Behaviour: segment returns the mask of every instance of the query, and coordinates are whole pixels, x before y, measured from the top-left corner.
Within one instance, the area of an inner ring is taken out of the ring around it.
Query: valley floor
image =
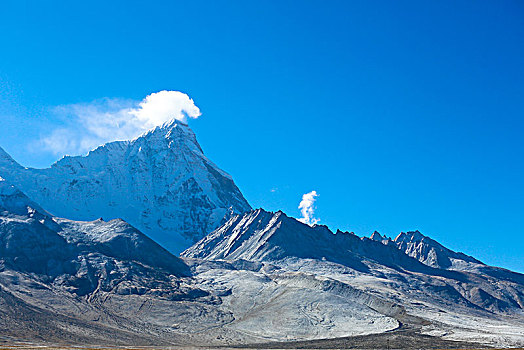
[[[401,327],[400,329],[380,334],[367,335],[327,339],[293,342],[256,344],[248,346],[245,348],[258,349],[487,349],[491,347],[483,347],[477,343],[471,343],[447,340],[437,337],[421,334],[416,330],[409,327]]]
[[[465,342],[451,341],[432,336],[420,334],[417,330],[408,327],[381,334],[304,341],[286,342],[274,342],[258,344],[242,345],[230,347],[181,346],[143,347],[139,346],[135,347],[120,346],[116,347],[94,346],[78,346],[56,345],[29,343],[0,343],[0,350],[22,350],[31,349],[54,350],[160,350],[178,349],[196,350],[207,349],[224,350],[257,349],[473,349],[495,349],[490,347],[483,347],[478,344]],[[524,348],[512,348],[516,350],[524,350]]]

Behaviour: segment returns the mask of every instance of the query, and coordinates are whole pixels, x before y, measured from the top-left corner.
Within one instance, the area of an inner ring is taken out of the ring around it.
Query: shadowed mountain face
[[[145,278],[149,275],[159,275],[161,270],[164,274],[180,277],[189,275],[188,268],[181,259],[176,257],[130,225],[118,218],[107,223],[100,219],[92,222],[80,222],[54,218],[12,185],[0,178],[0,260],[4,268],[8,268],[16,271],[41,275],[43,279],[62,286],[79,295],[85,295],[99,287],[112,289],[117,288],[119,283],[126,280],[135,279],[139,282],[141,276]],[[100,286],[103,277],[105,285]]]
[[[258,209],[244,215],[234,217],[218,229],[181,254],[186,257],[211,259],[240,259],[262,261],[273,261],[289,257],[308,258],[333,261],[361,271],[369,271],[369,267],[362,263],[363,259],[371,260],[386,266],[415,271],[426,271],[430,270],[418,261],[408,256],[394,247],[382,244],[373,240],[363,239],[352,233],[338,231],[334,233],[325,226],[317,225],[311,227],[287,216],[282,212],[273,213]]]
[[[13,184],[54,215],[74,220],[90,221],[102,217],[106,219],[123,218],[171,251],[179,252],[216,228],[230,216],[250,210],[249,205],[230,177],[204,156],[193,132],[187,125],[177,121],[173,121],[146,133],[135,140],[112,142],[99,147],[85,156],[65,157],[47,169],[28,169],[19,165],[6,153],[0,149],[0,175]]]

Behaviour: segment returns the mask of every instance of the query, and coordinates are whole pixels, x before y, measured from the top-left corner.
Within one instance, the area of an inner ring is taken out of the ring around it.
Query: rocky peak
[[[459,261],[468,263],[481,264],[481,262],[471,257],[461,253],[450,250],[431,238],[423,235],[418,231],[401,232],[393,241],[397,247],[408,255],[415,258],[425,264],[432,267],[445,269],[450,268]]]
[[[371,236],[371,240],[377,241],[381,242],[381,241],[386,239],[386,237],[381,235],[378,231],[374,231]]]
[[[364,272],[369,268],[362,262],[371,260],[395,268],[401,266],[405,269],[422,270],[426,267],[397,249],[394,245],[387,245],[367,239],[362,239],[355,234],[339,231],[334,233],[325,226],[321,225],[310,226],[288,216],[280,211],[276,213],[268,212],[260,208],[242,215],[235,216],[219,228],[182,253],[182,256],[192,258],[237,260],[241,259],[253,261],[276,261],[288,258],[301,258],[333,261]]]
[[[396,242],[420,242],[428,238],[422,234],[417,230],[414,231],[402,232],[393,240]]]

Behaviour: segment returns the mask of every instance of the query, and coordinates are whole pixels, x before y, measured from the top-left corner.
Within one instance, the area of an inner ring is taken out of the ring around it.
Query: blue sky
[[[418,229],[453,249],[463,251],[486,262],[524,272],[524,36],[524,3],[517,1],[265,1],[111,2],[3,1],[0,7],[0,145],[25,166],[45,167],[58,157],[34,143],[68,122],[56,112],[58,106],[89,103],[106,98],[121,101],[139,101],[157,90],[177,90],[189,94],[203,115],[189,122],[208,157],[232,175],[251,205],[298,216],[301,194],[315,190],[318,194],[315,215],[322,224],[368,236],[375,229],[391,237],[402,231]]]

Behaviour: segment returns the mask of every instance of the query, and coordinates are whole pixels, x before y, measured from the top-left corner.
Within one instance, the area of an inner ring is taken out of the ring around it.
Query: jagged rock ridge
[[[404,251],[408,255],[413,257],[429,266],[441,268],[448,268],[452,266],[454,260],[458,260],[469,263],[484,264],[478,260],[465,254],[455,252],[443,246],[434,240],[428,237],[423,235],[418,231],[411,231],[406,233],[402,232],[394,239],[394,242],[400,250]]]
[[[282,212],[273,213],[258,209],[251,212],[233,217],[222,226],[181,254],[186,257],[211,259],[240,259],[262,261],[272,261],[291,256],[300,258],[325,259],[335,262],[339,262],[356,269],[369,270],[362,262],[363,259],[371,259],[386,266],[407,268],[418,271],[424,271],[429,270],[418,261],[411,258],[393,246],[385,245],[370,239],[362,239],[353,233],[343,232],[338,230],[334,233],[323,225],[310,226],[288,216]]]

